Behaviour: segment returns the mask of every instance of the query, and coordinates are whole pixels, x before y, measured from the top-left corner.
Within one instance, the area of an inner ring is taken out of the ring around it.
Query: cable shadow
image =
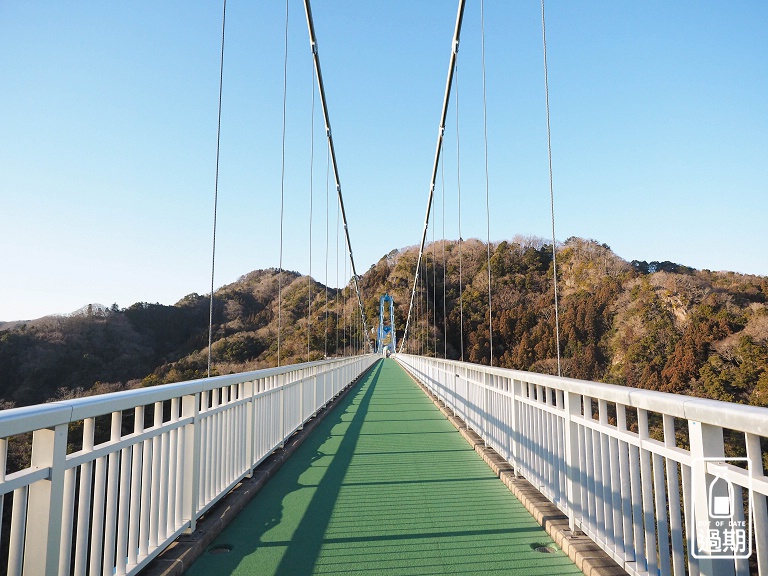
[[[383,363],[380,362],[374,375],[363,396],[331,462],[327,468],[284,554],[275,574],[282,575],[308,574],[312,572],[320,553],[327,528],[341,489],[343,480],[351,462],[365,418]]]

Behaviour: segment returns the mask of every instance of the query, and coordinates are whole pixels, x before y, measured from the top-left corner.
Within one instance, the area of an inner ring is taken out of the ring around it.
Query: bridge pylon
[[[379,323],[377,332],[376,351],[379,354],[388,356],[396,351],[396,337],[394,307],[394,299],[386,292],[380,299],[380,304]],[[386,323],[385,318],[386,307],[387,301],[389,304],[389,314],[388,323]]]

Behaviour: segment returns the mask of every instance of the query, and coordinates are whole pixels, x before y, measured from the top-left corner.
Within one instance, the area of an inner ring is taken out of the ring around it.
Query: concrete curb
[[[563,513],[524,478],[515,476],[513,466],[494,450],[486,446],[481,437],[473,430],[467,427],[464,421],[456,415],[424,385],[409,373],[414,382],[421,388],[465,439],[516,497],[563,551],[586,576],[626,576],[627,572],[587,536],[582,533],[575,534],[570,530],[567,516]]]
[[[146,566],[140,572],[141,576],[179,576],[188,569],[232,520],[244,509],[257,493],[323,420],[377,363],[374,363],[345,388],[288,440],[282,449],[278,448],[255,469],[252,477],[243,480],[198,520],[196,529],[193,533],[181,535]]]

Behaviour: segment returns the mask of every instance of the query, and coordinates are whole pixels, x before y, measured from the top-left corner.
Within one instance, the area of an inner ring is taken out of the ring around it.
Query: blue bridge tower
[[[386,292],[380,299],[380,307],[379,322],[377,334],[377,353],[388,356],[396,351],[396,338],[394,308],[394,299]],[[389,314],[388,323],[385,323],[386,302],[389,302]]]

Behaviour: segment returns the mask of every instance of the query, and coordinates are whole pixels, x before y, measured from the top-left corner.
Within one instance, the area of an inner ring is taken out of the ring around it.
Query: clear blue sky
[[[221,22],[221,2],[77,2],[0,2],[0,321],[70,312],[89,302],[127,306],[137,301],[173,303],[189,292],[209,292]],[[669,1],[622,2],[549,0],[546,7],[557,239],[575,235],[607,242],[623,259],[669,260],[700,268],[768,275],[765,241],[768,200],[768,8],[767,2]],[[457,4],[448,0],[372,2],[325,0],[312,6],[356,263],[361,274],[391,249],[417,243],[421,233]],[[220,287],[250,270],[278,265],[282,111],[284,2],[228,1],[215,284]],[[491,236],[496,241],[524,234],[549,237],[549,199],[540,10],[538,1],[485,1]],[[285,268],[308,273],[312,68],[302,2],[290,0],[285,200]],[[459,59],[459,115],[463,238],[486,237],[479,1],[468,0]],[[312,275],[325,281],[326,158],[319,104],[315,109]],[[456,110],[452,105],[446,135],[445,236],[457,238]],[[336,285],[336,207],[331,184],[329,284]],[[442,237],[442,187],[438,181],[436,239]]]

